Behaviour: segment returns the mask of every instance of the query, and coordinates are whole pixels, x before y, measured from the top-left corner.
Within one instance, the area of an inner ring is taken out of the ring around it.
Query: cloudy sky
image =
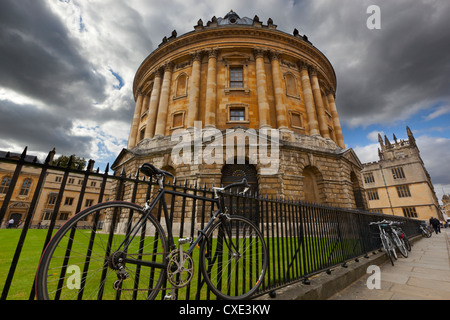
[[[176,29],[179,35],[192,31],[200,17],[205,23],[213,16],[222,17],[232,9],[242,17],[258,15],[265,23],[270,16],[280,30],[290,33],[295,27],[329,58],[335,69],[338,80],[337,104],[347,146],[354,148],[362,162],[377,160],[377,132],[385,134],[392,140],[393,133],[400,139],[406,139],[406,125],[410,126],[415,135],[423,159],[431,176],[439,199],[443,192],[450,193],[450,29],[450,0],[246,0],[58,0],[0,0],[0,150],[20,152],[28,145],[30,154],[38,155],[42,159],[54,146],[59,154],[73,154],[95,160],[102,171],[126,145],[133,112],[132,85],[135,73],[140,64],[160,43],[162,38]],[[381,29],[369,29],[366,22],[371,16],[366,9],[371,5],[378,5],[381,11]]]

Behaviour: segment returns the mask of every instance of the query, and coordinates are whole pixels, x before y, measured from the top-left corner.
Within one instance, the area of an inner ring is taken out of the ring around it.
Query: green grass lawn
[[[33,229],[28,231],[16,269],[7,299],[9,300],[24,299],[28,299],[30,294],[36,270],[40,257],[48,230],[37,230]],[[10,269],[13,258],[22,230],[20,229],[0,229],[0,291],[2,291]]]
[[[328,238],[309,237],[304,239],[303,244],[294,238],[271,238],[266,241],[268,246],[270,258],[269,267],[266,275],[265,286],[273,287],[287,280],[297,279],[304,275],[331,265],[339,263],[341,259],[341,244],[347,252],[353,251],[355,240],[346,240],[336,246],[336,239]],[[29,298],[40,257],[48,230],[40,230],[32,229],[28,232],[7,298],[9,300],[25,300]],[[0,291],[2,291],[5,283],[22,229],[0,229]],[[199,277],[198,250],[194,250],[193,258],[195,263],[195,275],[189,287],[181,289],[178,295],[179,299],[195,299]],[[205,284],[202,290],[201,299],[209,299]],[[314,255],[314,259],[303,259],[304,253],[308,256]],[[296,260],[291,260],[293,255]],[[360,247],[356,247],[357,252]]]

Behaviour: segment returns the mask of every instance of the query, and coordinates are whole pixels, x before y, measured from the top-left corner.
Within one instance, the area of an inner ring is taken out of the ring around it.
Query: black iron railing
[[[316,273],[328,271],[335,267],[346,266],[347,262],[366,256],[380,248],[381,244],[369,226],[370,222],[385,219],[405,222],[402,228],[409,237],[419,235],[419,220],[326,206],[253,194],[244,195],[236,194],[228,194],[226,200],[226,204],[231,214],[245,215],[259,226],[265,237],[270,256],[270,260],[265,280],[261,288],[260,294],[286,285],[295,281],[306,280]],[[108,166],[103,172],[93,170],[94,161],[90,160],[85,170],[71,169],[71,162],[65,167],[50,164],[55,151],[49,153],[44,163],[40,163],[34,158],[26,157],[26,148],[23,154],[12,157],[10,153],[0,157],[0,165],[9,166],[9,173],[4,170],[8,183],[0,196],[0,220],[2,229],[6,228],[7,222],[13,212],[10,208],[21,182],[21,175],[25,168],[32,168],[37,172],[33,194],[29,196],[23,220],[12,241],[12,233],[6,235],[7,230],[0,230],[0,237],[4,242],[15,241],[12,245],[3,245],[0,254],[4,272],[0,272],[0,283],[1,299],[35,299],[34,276],[41,254],[56,229],[62,224],[60,213],[70,177],[77,176],[79,183],[78,196],[73,214],[81,210],[85,202],[86,190],[93,178],[101,182],[96,194],[96,202],[91,205],[107,200],[124,200],[143,204],[143,199],[153,196],[157,189],[155,183],[138,176],[138,172],[134,177],[125,175],[125,169],[118,175],[110,174]],[[166,185],[168,192],[166,200],[169,207],[170,219],[175,237],[195,237],[215,208],[216,202],[212,191],[205,186],[189,185],[185,181],[181,183],[176,180]],[[41,202],[46,200],[41,197],[48,175],[56,171],[61,177],[58,191],[49,212],[47,207],[46,224],[42,223],[43,215]],[[215,299],[208,291],[199,274],[192,288],[188,286],[177,298],[181,299]],[[161,205],[153,214],[161,220]],[[22,260],[27,261],[27,268],[21,268]],[[27,238],[32,238],[31,245]],[[112,186],[111,191],[106,186]],[[20,278],[20,283],[14,280]]]

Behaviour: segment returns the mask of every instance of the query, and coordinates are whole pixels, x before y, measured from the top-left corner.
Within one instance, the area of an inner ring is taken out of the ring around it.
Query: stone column
[[[132,124],[130,131],[128,142],[128,149],[130,149],[136,146],[137,141],[136,140],[138,132],[139,123],[143,102],[143,95],[139,88],[138,90],[137,97],[135,107]]]
[[[345,148],[345,144],[344,141],[341,127],[336,105],[335,100],[334,93],[330,91],[328,95],[328,102],[330,107],[331,115],[332,113],[333,124],[336,136],[337,142],[337,143],[341,148]]]
[[[301,77],[303,93],[304,98],[307,111],[308,123],[309,130],[311,135],[320,135],[319,127],[318,125],[315,107],[313,94],[311,86],[311,83],[308,70],[308,66],[305,62],[300,65],[301,73]]]
[[[208,51],[208,59],[207,82],[206,96],[205,111],[205,127],[216,127],[216,116],[217,94],[217,63],[218,49],[212,49]]]
[[[186,122],[187,128],[194,128],[194,123],[198,117],[199,100],[200,92],[200,84],[201,62],[201,52],[196,52],[192,54],[193,62],[192,69],[192,73],[190,77],[189,90],[189,100],[188,105],[187,120]]]
[[[254,49],[254,53],[256,62],[256,69],[257,91],[258,108],[259,116],[259,127],[262,128],[267,127],[265,128],[270,128],[270,109],[267,97],[267,89],[265,67],[263,50],[258,48],[259,49]]]
[[[154,81],[150,99],[149,108],[146,127],[145,138],[151,139],[154,135],[156,122],[156,118],[158,113],[158,105],[160,96],[161,88],[161,71],[157,70],[155,73]]]
[[[323,104],[322,96],[320,87],[317,74],[317,69],[312,67],[311,74],[311,78],[312,88],[318,119],[319,124],[319,128],[321,136],[325,138],[330,138],[327,120]]]
[[[287,112],[284,99],[285,95],[284,89],[282,85],[282,78],[279,60],[279,53],[275,51],[270,52],[270,56],[272,68],[273,87],[274,89],[275,103],[277,122],[277,129],[288,129],[288,121]]]
[[[170,92],[172,73],[172,64],[167,62],[164,66],[164,73],[161,91],[157,118],[155,132],[155,137],[160,137],[165,136],[167,120],[168,112],[168,108],[170,96]]]

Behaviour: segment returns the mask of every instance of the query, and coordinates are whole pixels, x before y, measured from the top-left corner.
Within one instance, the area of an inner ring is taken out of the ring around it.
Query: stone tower
[[[413,134],[408,126],[406,129],[408,140],[397,139],[393,134],[393,141],[391,141],[385,136],[378,135],[380,147],[378,150],[379,156],[379,161],[365,164],[362,172],[364,184],[370,210],[390,214],[427,220],[432,216],[441,218],[438,202],[430,176],[423,162]]]

